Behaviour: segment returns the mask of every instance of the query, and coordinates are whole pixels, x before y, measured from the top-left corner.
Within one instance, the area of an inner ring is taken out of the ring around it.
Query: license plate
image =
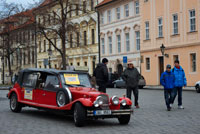
[[[96,110],[95,112],[94,110],[94,115],[111,115],[111,110]]]

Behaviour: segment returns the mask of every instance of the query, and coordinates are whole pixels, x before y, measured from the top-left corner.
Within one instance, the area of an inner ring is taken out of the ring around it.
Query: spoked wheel
[[[62,91],[60,91],[58,92],[56,97],[58,98],[56,98],[57,104],[60,108],[61,107],[65,105],[66,103],[66,97],[64,92]]]
[[[21,112],[22,106],[18,101],[18,99],[16,93],[13,93],[10,99],[10,107],[11,111],[16,112]]]
[[[78,103],[76,103],[74,109],[74,120],[75,126],[80,127],[85,125],[86,117],[86,111],[82,104]]]

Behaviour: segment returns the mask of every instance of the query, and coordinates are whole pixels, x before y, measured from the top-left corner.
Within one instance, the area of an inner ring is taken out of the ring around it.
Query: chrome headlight
[[[114,105],[118,105],[119,103],[119,98],[117,96],[113,96],[111,99],[111,100]]]
[[[103,104],[103,98],[100,96],[98,96],[94,102],[95,103],[93,103],[95,107],[98,107]]]
[[[125,99],[121,101],[121,105],[124,106],[128,105],[127,104],[126,100]]]

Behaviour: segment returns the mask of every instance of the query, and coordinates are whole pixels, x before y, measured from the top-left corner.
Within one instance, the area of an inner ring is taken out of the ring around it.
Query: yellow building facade
[[[142,74],[145,78],[148,85],[160,85],[160,74],[164,71],[167,64],[174,65],[174,60],[178,59],[185,72],[187,80],[187,86],[194,86],[200,77],[200,62],[199,58],[200,50],[200,25],[199,20],[200,2],[197,0],[141,0],[141,62],[141,69]],[[164,56],[161,52],[161,49],[162,43],[164,46]]]

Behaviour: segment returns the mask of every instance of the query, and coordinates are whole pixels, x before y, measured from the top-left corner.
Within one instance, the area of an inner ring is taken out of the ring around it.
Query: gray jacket
[[[137,69],[135,68],[129,68],[125,69],[125,70],[122,75],[122,79],[126,82],[126,86],[129,87],[133,87],[134,88],[138,86],[139,79],[140,75]]]

